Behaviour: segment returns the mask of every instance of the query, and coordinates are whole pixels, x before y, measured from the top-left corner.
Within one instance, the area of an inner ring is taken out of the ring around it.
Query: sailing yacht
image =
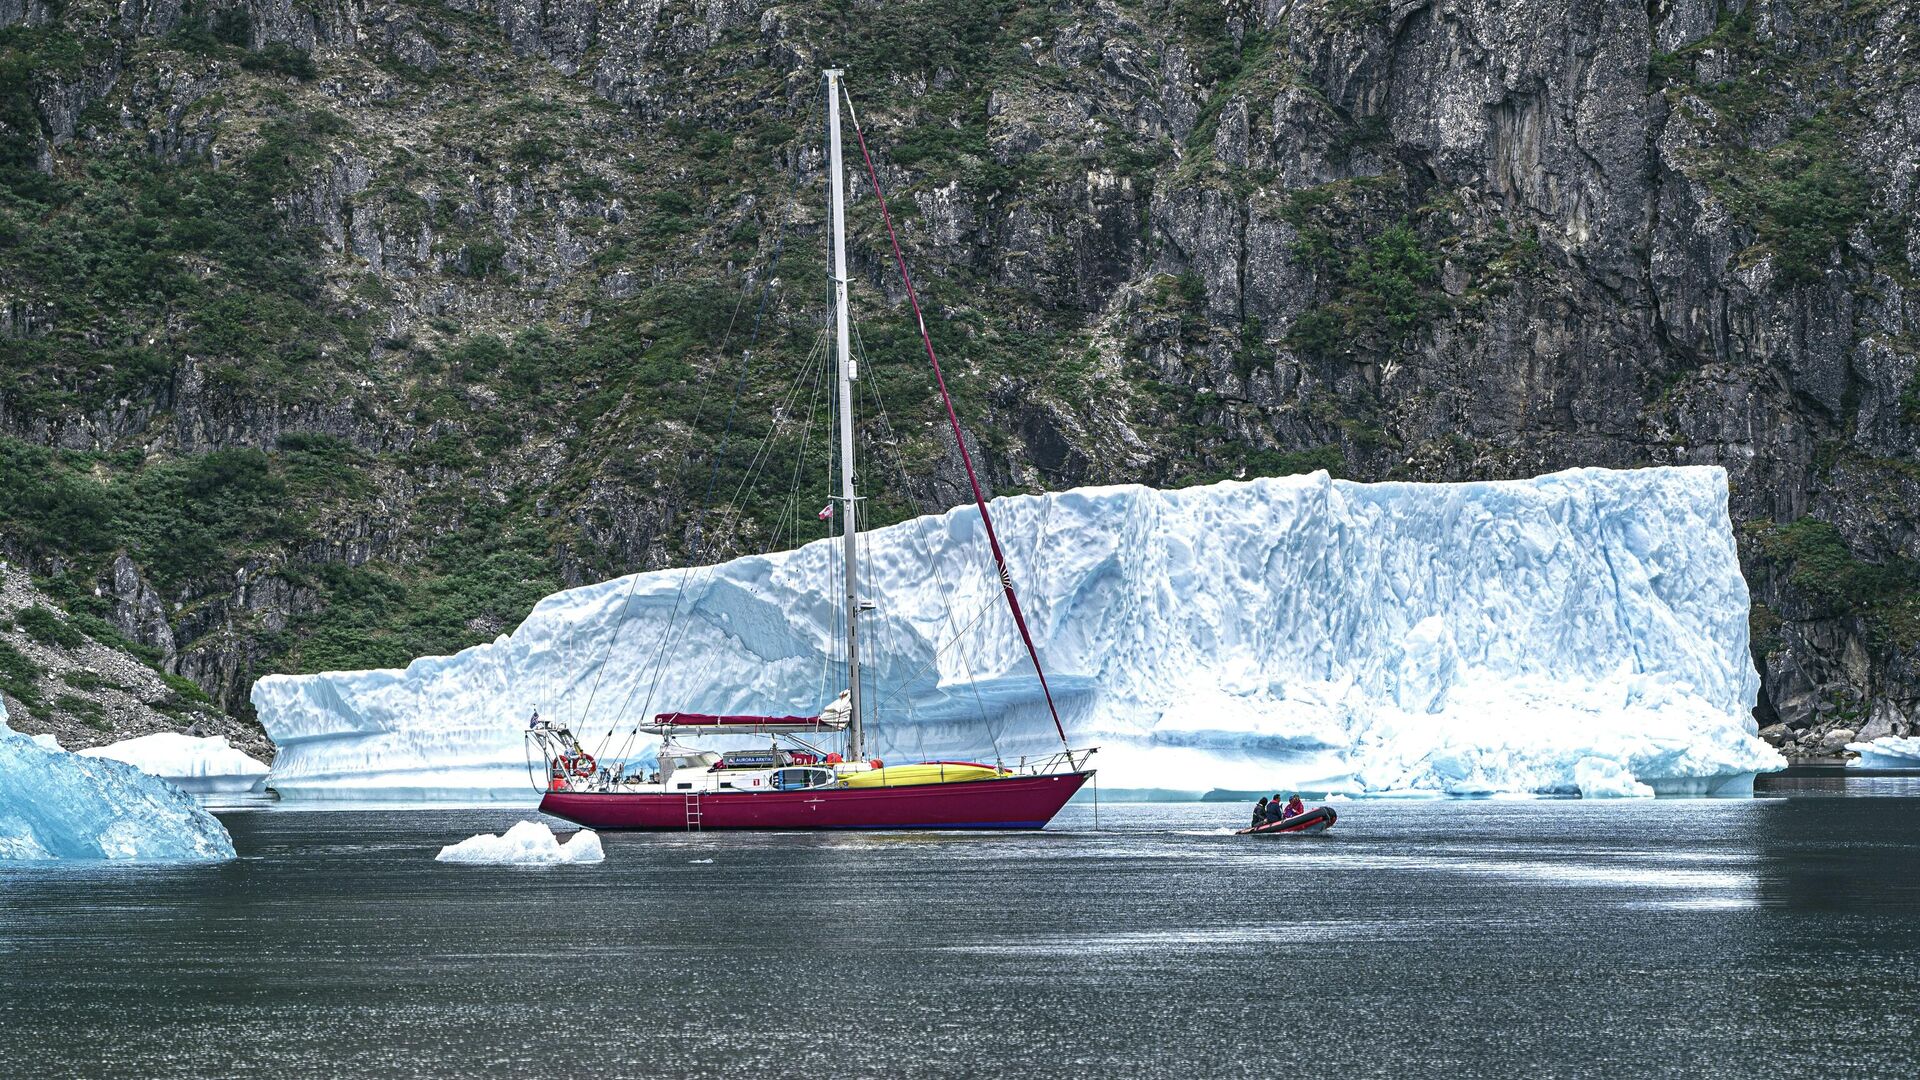
[[[1023,640],[1062,745],[1058,752],[1010,763],[935,761],[889,765],[866,754],[860,659],[861,611],[854,427],[842,148],[842,70],[826,70],[835,333],[837,362],[839,494],[843,545],[846,688],[814,716],[722,715],[679,711],[659,713],[635,730],[660,738],[657,770],[642,776],[602,767],[565,726],[538,721],[527,733],[544,762],[542,811],[595,829],[693,830],[723,829],[1042,829],[1094,774],[1089,762],[1095,749],[1073,749],[1067,741],[935,354],[858,119],[846,101],[864,162],[974,496],[1011,617]],[[721,751],[700,747],[703,739],[752,736],[754,747]]]

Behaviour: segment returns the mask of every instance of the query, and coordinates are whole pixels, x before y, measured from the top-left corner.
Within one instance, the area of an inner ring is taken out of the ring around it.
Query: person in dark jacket
[[[1265,813],[1268,823],[1276,823],[1282,820],[1282,810],[1283,804],[1280,795],[1276,792],[1268,801]]]
[[[1266,822],[1266,812],[1269,800],[1265,797],[1261,797],[1254,808],[1250,827],[1257,828]]]

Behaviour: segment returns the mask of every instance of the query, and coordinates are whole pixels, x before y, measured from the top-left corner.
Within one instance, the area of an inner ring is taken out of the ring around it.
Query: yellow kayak
[[[894,766],[844,775],[843,781],[848,788],[902,787],[992,779],[1006,774],[994,767],[969,763],[946,763],[937,762]]]

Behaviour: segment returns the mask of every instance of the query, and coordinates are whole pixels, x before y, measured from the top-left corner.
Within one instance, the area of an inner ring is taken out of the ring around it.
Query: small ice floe
[[[456,863],[498,865],[553,865],[575,863],[598,863],[604,861],[604,852],[597,833],[582,828],[564,843],[544,823],[522,820],[501,835],[483,833],[441,849],[435,860]]]
[[[1912,737],[1885,736],[1868,742],[1850,742],[1845,748],[1860,755],[1852,764],[1856,767],[1874,769],[1920,769],[1920,736]]]
[[[82,755],[118,760],[132,765],[151,775],[160,777],[191,793],[233,793],[249,791],[269,775],[269,766],[231,746],[225,736],[195,737],[173,732],[162,732],[123,741],[106,746],[80,751]]]
[[[689,863],[696,865],[712,864],[714,860],[710,858],[700,859],[689,860]]]

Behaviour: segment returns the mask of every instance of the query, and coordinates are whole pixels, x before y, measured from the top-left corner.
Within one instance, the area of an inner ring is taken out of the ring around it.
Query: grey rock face
[[[117,648],[75,632],[71,643],[40,640],[15,625],[20,614],[35,608],[57,611],[57,604],[39,592],[21,569],[0,563],[0,642],[27,670],[8,684],[4,695],[11,728],[29,734],[53,733],[67,750],[78,750],[163,731],[182,731],[199,736],[223,735],[244,751],[270,761],[273,747],[257,726],[233,720],[203,699],[183,695],[159,672]],[[129,581],[128,589],[138,594],[140,585]]]
[[[315,110],[346,122],[276,206],[317,240],[324,302],[367,328],[314,365],[306,393],[263,399],[208,377],[221,358],[190,355],[155,393],[48,416],[0,396],[0,429],[29,442],[95,452],[135,444],[160,455],[276,445],[287,435],[324,433],[382,461],[492,426],[499,448],[465,464],[382,465],[369,494],[325,517],[315,538],[263,561],[249,583],[209,582],[164,601],[115,562],[116,622],[236,703],[262,635],[282,633],[321,602],[276,560],[409,564],[433,542],[424,500],[452,489],[536,491],[564,580],[684,558],[703,521],[679,476],[692,433],[614,371],[578,380],[605,411],[566,432],[538,430],[511,385],[459,385],[435,416],[401,402],[412,349],[532,325],[583,338],[677,282],[759,282],[782,235],[798,248],[820,237],[817,67],[847,63],[907,247],[956,371],[974,377],[968,444],[998,489],[1123,480],[1175,483],[1332,463],[1355,478],[1474,479],[1588,464],[1712,463],[1727,467],[1753,596],[1761,719],[1783,744],[1817,750],[1832,730],[1899,733],[1920,725],[1916,588],[1882,599],[1854,586],[1920,566],[1920,335],[1909,298],[1920,273],[1920,101],[1911,0],[1861,7],[1584,0],[1299,0],[1144,9],[1103,0],[1025,7],[979,26],[960,5],[465,0],[446,6],[248,4],[252,50],[275,42],[313,51],[319,79],[267,87],[232,56],[186,57],[155,45],[184,18],[175,0],[127,5],[90,63],[42,80],[36,102],[45,167],[80,154],[96,117],[161,160],[237,163],[258,143],[261,116]],[[934,510],[965,497],[952,440],[931,428],[881,452],[904,507]],[[861,183],[853,257],[860,301],[884,322],[905,303]],[[60,299],[17,290],[0,309],[0,333],[21,339],[69,327]],[[813,315],[787,264],[770,322],[804,328]],[[14,0],[0,23],[43,26],[51,8]],[[707,347],[688,356],[703,371],[733,361]],[[661,330],[641,319],[630,362]]]

